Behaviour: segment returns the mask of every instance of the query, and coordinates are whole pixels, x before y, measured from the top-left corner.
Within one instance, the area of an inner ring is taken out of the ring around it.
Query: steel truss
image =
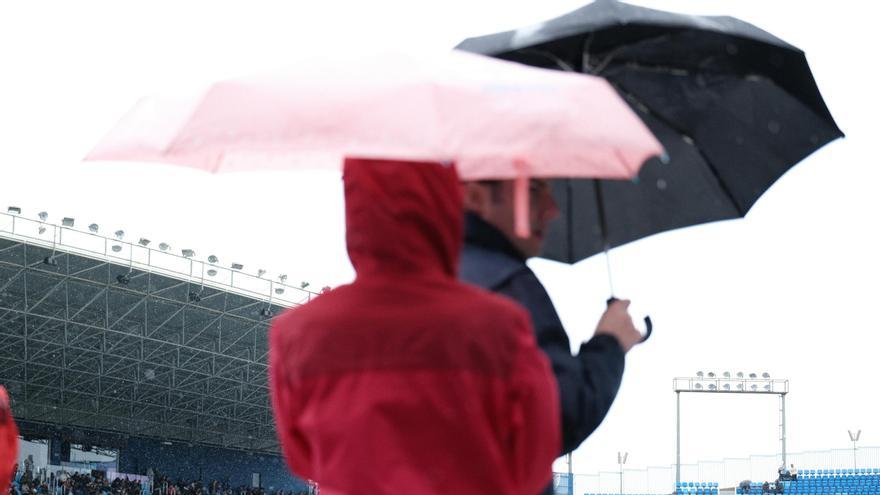
[[[188,442],[279,454],[268,395],[267,366],[269,318],[265,314],[277,314],[285,308],[269,301],[146,270],[15,239],[0,238],[0,381],[10,389],[15,415],[23,420]],[[127,284],[117,280],[120,274],[128,274]],[[51,255],[55,264],[44,262]]]

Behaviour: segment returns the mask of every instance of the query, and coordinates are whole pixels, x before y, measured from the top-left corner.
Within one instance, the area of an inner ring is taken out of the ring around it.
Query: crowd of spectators
[[[45,470],[34,470],[16,465],[13,479],[10,489],[10,495],[309,495],[308,491],[299,492],[280,490],[267,491],[263,489],[246,486],[233,486],[229,483],[216,480],[205,482],[198,480],[193,481],[180,479],[174,480],[162,475],[155,475],[151,486],[146,485],[137,480],[131,480],[125,477],[120,477],[110,481],[101,470],[88,473],[69,473],[65,471],[49,472]]]

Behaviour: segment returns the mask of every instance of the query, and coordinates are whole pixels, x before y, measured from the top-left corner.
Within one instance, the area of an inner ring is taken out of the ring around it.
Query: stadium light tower
[[[682,393],[760,394],[779,396],[780,430],[780,436],[783,466],[786,464],[785,398],[789,390],[789,383],[787,379],[774,379],[766,372],[762,373],[760,379],[756,373],[749,373],[737,372],[735,379],[727,372],[720,378],[714,371],[707,374],[701,371],[692,377],[678,377],[673,379],[673,386],[676,397],[676,469],[675,476],[677,484],[681,482],[681,458],[680,451],[681,443],[680,398]]]
[[[858,430],[855,434],[849,429],[848,432],[850,439],[853,443],[853,469],[857,469],[857,442],[860,438],[861,430]]]

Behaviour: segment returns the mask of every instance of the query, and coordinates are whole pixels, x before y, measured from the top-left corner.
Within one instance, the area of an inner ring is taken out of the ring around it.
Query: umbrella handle
[[[645,316],[644,321],[646,329],[646,333],[645,334],[640,341],[640,343],[644,343],[646,341],[651,337],[653,330],[653,324],[650,316]],[[612,296],[606,302],[607,306],[610,306],[614,302],[618,300],[617,298]]]

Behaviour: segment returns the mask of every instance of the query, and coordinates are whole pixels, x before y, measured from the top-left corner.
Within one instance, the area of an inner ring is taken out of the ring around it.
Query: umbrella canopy
[[[626,178],[634,176],[647,158],[661,154],[662,148],[644,124],[602,78],[530,68],[477,55],[455,52],[433,58],[392,55],[345,61],[313,61],[281,73],[217,83],[186,98],[149,98],[139,103],[88,156],[88,160],[136,160],[178,164],[215,172],[263,169],[340,168],[344,156],[422,161],[455,161],[463,178],[583,177]]]
[[[822,99],[803,51],[752,25],[731,17],[706,17],[671,13],[635,6],[612,0],[599,0],[566,15],[522,29],[464,40],[458,48],[540,67],[548,67],[603,76],[616,88],[663,144],[669,158],[668,164],[653,159],[646,163],[637,182],[565,181],[553,185],[563,213],[548,233],[545,257],[572,263],[607,249],[659,232],[695,224],[744,216],[756,201],[787,170],[826,143],[843,136]]]

